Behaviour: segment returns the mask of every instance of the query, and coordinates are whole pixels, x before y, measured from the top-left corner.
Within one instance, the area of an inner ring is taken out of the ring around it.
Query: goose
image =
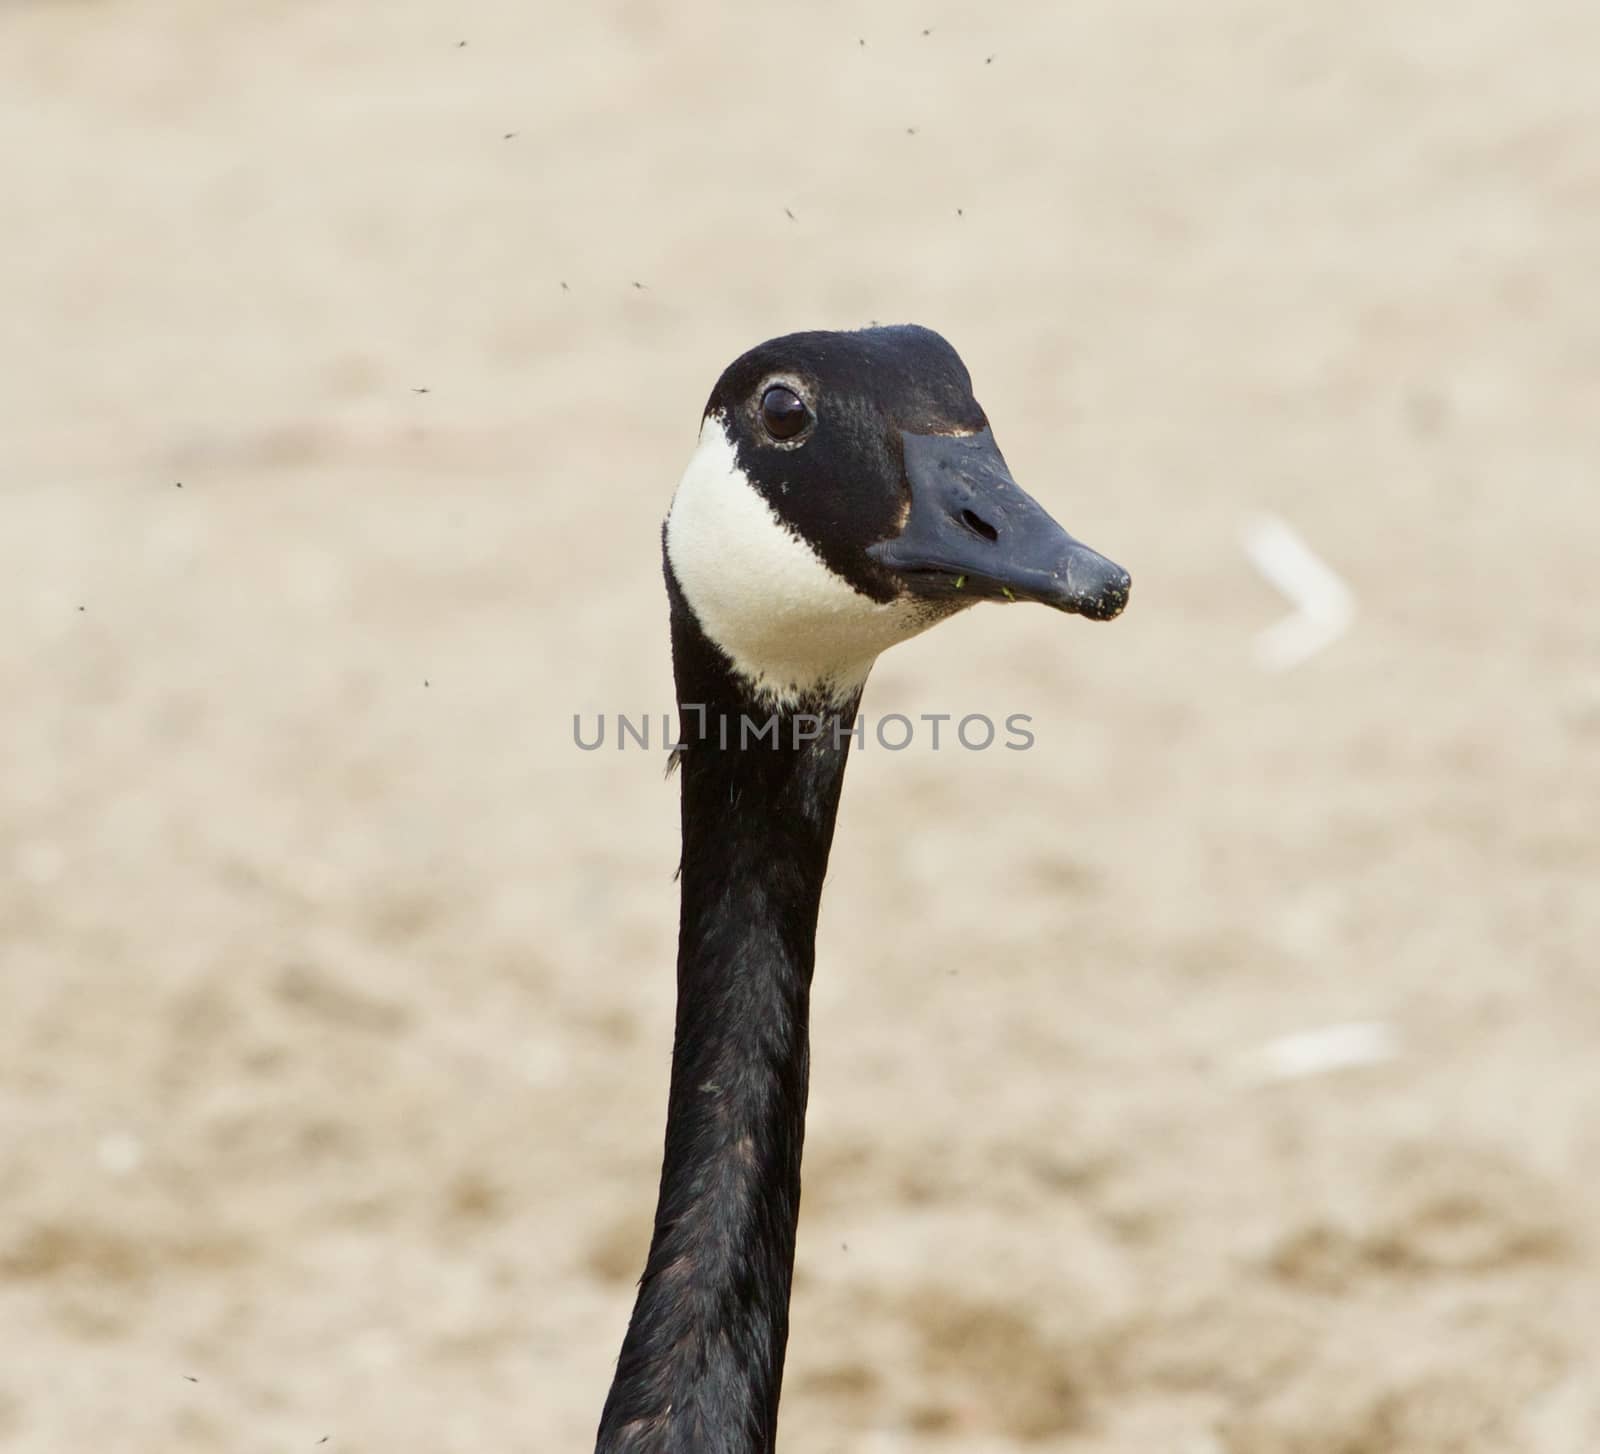
[[[808,1013],[819,905],[858,701],[878,654],[979,601],[1031,601],[1099,621],[1118,616],[1130,595],[1129,573],[1073,538],[1012,479],[956,349],[928,328],[903,325],[779,336],[739,356],[719,377],[662,530],[680,730],[672,759],[681,776],[680,912],[676,1012],[662,1174],[648,1257],[598,1429],[596,1454],[772,1454],[788,1330],[809,1070]]]

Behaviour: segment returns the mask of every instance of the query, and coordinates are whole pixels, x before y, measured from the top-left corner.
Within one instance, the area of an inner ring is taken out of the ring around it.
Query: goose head
[[[1129,573],[1073,538],[1012,479],[956,350],[934,331],[910,325],[846,332],[804,332],[776,338],[749,350],[726,368],[709,397],[696,450],[678,486],[664,528],[667,572],[700,629],[757,699],[846,701],[858,693],[879,653],[980,601],[1032,601],[1098,621],[1119,615],[1131,591]]]

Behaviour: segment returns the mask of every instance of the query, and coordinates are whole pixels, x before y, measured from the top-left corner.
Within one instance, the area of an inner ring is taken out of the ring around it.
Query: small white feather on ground
[[[1348,631],[1355,614],[1354,596],[1343,580],[1313,552],[1298,532],[1279,517],[1266,515],[1246,521],[1241,533],[1244,550],[1261,574],[1295,606],[1295,612],[1257,635],[1255,652],[1258,663],[1267,670],[1284,670],[1302,664]]]
[[[1245,1078],[1258,1084],[1297,1079],[1386,1062],[1397,1058],[1401,1050],[1400,1037],[1393,1026],[1385,1022],[1347,1022],[1294,1032],[1266,1042],[1240,1058],[1239,1069]]]

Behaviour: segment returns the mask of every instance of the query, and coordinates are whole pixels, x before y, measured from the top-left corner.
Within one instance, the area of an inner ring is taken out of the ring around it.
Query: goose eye
[[[768,433],[776,440],[789,440],[798,435],[811,417],[806,405],[794,391],[784,386],[774,385],[766,390],[761,399],[762,420]]]

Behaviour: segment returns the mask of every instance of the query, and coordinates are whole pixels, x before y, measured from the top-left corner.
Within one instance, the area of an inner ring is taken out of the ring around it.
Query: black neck
[[[680,719],[683,837],[677,1013],[662,1177],[651,1248],[599,1431],[596,1454],[771,1454],[787,1337],[808,1078],[808,1017],[817,915],[850,741],[833,723],[852,719],[855,705],[824,709],[818,737],[796,712],[777,713],[777,733],[755,738],[774,713],[752,702],[690,614],[669,574]]]

